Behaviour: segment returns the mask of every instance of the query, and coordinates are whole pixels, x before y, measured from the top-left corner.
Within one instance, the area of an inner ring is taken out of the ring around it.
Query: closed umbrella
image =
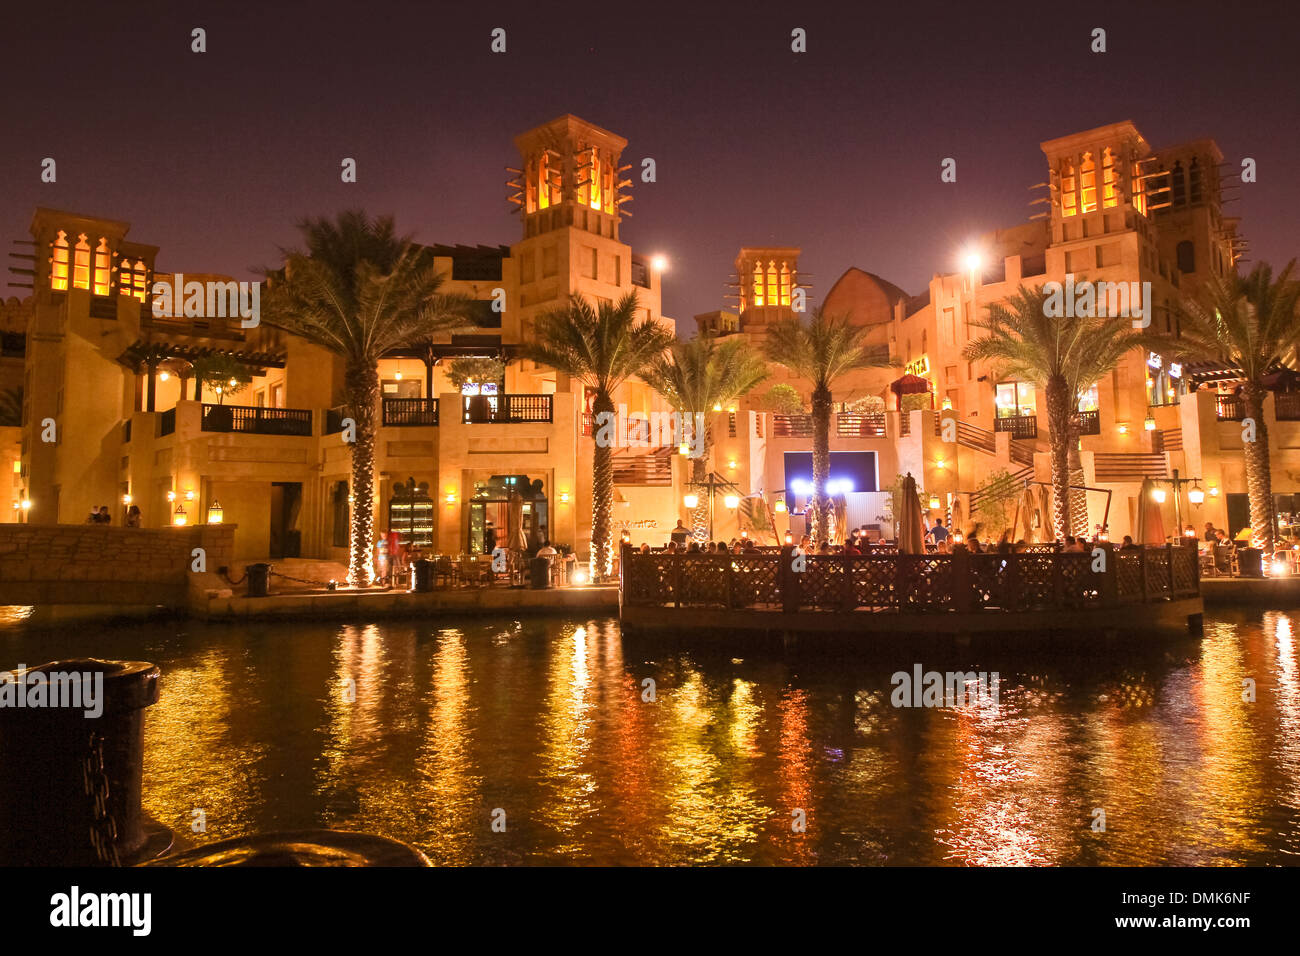
[[[1054,528],[1054,522],[1052,518],[1051,499],[1047,484],[1039,485],[1040,519],[1040,526],[1039,541],[1047,541],[1053,539],[1055,535]]]
[[[1027,484],[1021,496],[1021,502],[1018,511],[1023,517],[1025,533],[1024,541],[1034,541],[1034,530],[1041,522],[1038,500],[1031,485]],[[1013,540],[1017,537],[1013,526]]]
[[[1156,486],[1150,478],[1145,478],[1141,487],[1138,511],[1139,520],[1138,537],[1138,544],[1161,546],[1166,545],[1166,536],[1161,505],[1153,496]]]
[[[954,495],[952,501],[949,514],[949,528],[952,533],[962,532],[962,526],[964,522],[964,509],[959,495]]]
[[[925,528],[916,487],[916,481],[909,472],[903,480],[903,499],[898,517],[896,533],[898,541],[898,552],[905,554],[924,554],[924,544]]]
[[[847,501],[845,495],[841,494],[832,497],[833,509],[833,544],[840,545],[845,544],[847,519]]]
[[[528,545],[526,533],[523,526],[523,500],[521,495],[517,492],[512,491],[509,497],[507,506],[508,532],[507,540],[510,547],[516,550],[527,550]]]

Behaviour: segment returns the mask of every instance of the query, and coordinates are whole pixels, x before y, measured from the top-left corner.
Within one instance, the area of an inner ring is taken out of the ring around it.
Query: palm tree
[[[567,306],[539,315],[534,324],[534,342],[525,347],[523,355],[578,380],[593,391],[593,412],[597,423],[593,461],[593,506],[591,544],[591,572],[593,580],[602,580],[612,572],[613,554],[611,537],[613,498],[613,473],[611,428],[601,428],[598,423],[611,421],[615,410],[613,392],[630,378],[644,374],[654,360],[672,343],[672,332],[650,318],[637,320],[638,302],[635,290],[614,303],[601,301],[596,309],[582,296],[572,295]]]
[[[378,360],[386,353],[432,331],[466,326],[470,299],[438,293],[444,278],[436,272],[433,251],[396,234],[392,217],[370,218],[360,210],[340,213],[336,220],[307,218],[298,224],[306,250],[284,250],[284,267],[279,270],[265,270],[268,281],[262,308],[265,323],[302,337],[336,354],[343,360],[346,403],[355,425],[355,440],[352,444],[351,520],[349,582],[356,587],[368,586],[372,579],[375,413],[380,391]]]
[[[1211,277],[1205,286],[1202,300],[1186,298],[1179,309],[1179,336],[1151,338],[1151,346],[1165,354],[1185,360],[1225,363],[1241,371],[1245,417],[1255,421],[1255,441],[1244,443],[1244,459],[1254,544],[1268,554],[1273,553],[1275,533],[1268,437],[1263,415],[1266,375],[1295,360],[1295,351],[1300,345],[1300,281],[1293,278],[1296,264],[1294,259],[1274,278],[1271,266],[1261,262],[1246,276]]]
[[[999,376],[1014,376],[1028,380],[1044,390],[1046,399],[1053,494],[1053,525],[1058,541],[1074,531],[1070,494],[1070,445],[1077,440],[1076,410],[1081,393],[1117,366],[1125,355],[1142,346],[1146,336],[1133,329],[1131,318],[1116,316],[1090,317],[1058,317],[1045,308],[1048,292],[1023,286],[1005,303],[990,304],[986,319],[971,322],[989,334],[968,344],[963,353],[967,361],[994,361]]]
[[[830,464],[829,437],[833,385],[837,379],[855,370],[888,367],[893,364],[881,350],[866,341],[871,327],[851,325],[847,316],[829,316],[819,307],[806,325],[797,316],[780,320],[770,325],[764,347],[767,359],[784,367],[797,377],[812,382],[811,407],[813,430],[813,491],[809,509],[809,532],[814,541],[826,536],[832,504],[826,492]]]
[[[693,450],[691,482],[697,486],[705,483],[712,446],[712,427],[714,416],[724,407],[749,391],[769,375],[767,366],[742,338],[729,338],[718,342],[710,336],[697,336],[689,341],[673,343],[670,354],[657,356],[644,376],[647,382],[664,397],[684,422],[689,421],[691,430],[701,426],[703,441]],[[701,499],[692,513],[692,529],[695,539],[703,540],[707,532],[707,504]]]

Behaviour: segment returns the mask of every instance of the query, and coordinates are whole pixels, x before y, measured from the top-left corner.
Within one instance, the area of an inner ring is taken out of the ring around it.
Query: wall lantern
[[[445,502],[448,504],[453,504],[456,502],[457,498],[456,494],[453,492],[448,492],[445,496]]]
[[[176,493],[173,491],[168,491],[166,496],[168,501],[172,502],[176,500]]]
[[[132,503],[133,499],[131,494],[127,493],[122,496],[122,501],[123,505],[128,506]]]
[[[221,524],[223,521],[223,510],[219,502],[214,499],[208,509],[207,522],[210,524]]]
[[[793,538],[791,532],[787,531],[784,535],[784,543],[788,545],[793,543]]]
[[[559,502],[564,503],[568,503],[570,499],[570,496],[568,492],[560,492],[558,498]]]
[[[735,495],[727,495],[724,499],[725,506],[729,509],[734,509],[738,508],[740,499]]]
[[[698,507],[699,501],[698,495],[691,493],[693,494],[686,494],[683,499],[685,507],[689,509],[694,509]]]
[[[1129,431],[1129,427],[1127,423],[1118,423],[1117,426],[1117,430],[1120,435],[1127,435]]]
[[[945,459],[938,459],[936,462],[936,468],[942,471],[945,467]]]
[[[183,505],[178,504],[172,520],[173,526],[183,526],[187,524],[188,518]]]
[[[1154,431],[1156,427],[1155,417],[1149,416],[1145,420],[1144,425],[1145,431]]]
[[[1161,504],[1165,502],[1167,495],[1166,490],[1159,488],[1152,489],[1151,495],[1154,501]]]
[[[778,498],[774,505],[774,511],[777,513],[784,513],[788,510],[784,498]]]
[[[1209,488],[1209,493],[1210,497],[1215,498],[1219,497],[1219,490],[1216,485],[1211,484]]]
[[[940,498],[936,495],[931,495],[929,498],[929,508],[932,510],[937,510],[940,506]]]

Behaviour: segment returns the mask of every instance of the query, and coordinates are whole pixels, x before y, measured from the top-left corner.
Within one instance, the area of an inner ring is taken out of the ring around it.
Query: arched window
[[[770,305],[775,305],[779,304],[779,289],[777,272],[775,263],[770,261],[767,267],[767,285],[766,296],[767,300]]]
[[[614,176],[616,171],[612,159],[603,164],[603,199],[605,212],[611,214],[615,213],[615,185]]]
[[[68,289],[69,271],[69,244],[64,231],[60,230],[52,245],[51,274],[51,289],[60,291]]]
[[[137,260],[134,266],[133,275],[133,288],[135,297],[142,302],[146,301],[147,295],[147,268],[145,264],[142,260]]]
[[[756,261],[753,265],[753,303],[755,307],[761,307],[765,305],[763,267],[761,263]]]
[[[1147,199],[1145,189],[1145,181],[1141,177],[1139,165],[1136,161],[1130,165],[1129,181],[1131,196],[1131,202],[1134,210],[1144,215],[1147,210]]]
[[[1108,146],[1103,152],[1102,181],[1102,202],[1103,208],[1111,208],[1118,205],[1118,197],[1116,187],[1115,156]]]
[[[86,235],[82,232],[74,248],[73,277],[73,284],[75,288],[90,289],[90,249]]]
[[[783,262],[780,269],[780,304],[784,306],[789,306],[791,302],[791,274],[787,263]]]
[[[98,296],[108,296],[110,291],[111,254],[108,248],[106,238],[101,237],[94,253],[93,293]]]
[[[602,208],[602,172],[601,163],[597,149],[593,147],[590,151],[590,165],[588,171],[588,202],[591,207],[598,210]]]
[[[1074,217],[1077,213],[1077,182],[1074,164],[1071,160],[1067,159],[1063,163],[1061,173],[1061,200],[1063,217]]]
[[[1085,214],[1095,211],[1097,206],[1096,170],[1091,151],[1083,154],[1080,169],[1080,182],[1081,210]]]

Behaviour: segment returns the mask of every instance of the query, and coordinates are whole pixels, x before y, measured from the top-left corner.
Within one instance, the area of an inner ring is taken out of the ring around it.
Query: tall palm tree
[[[715,416],[724,407],[749,391],[769,375],[767,366],[744,339],[738,337],[719,340],[701,335],[687,341],[673,343],[670,354],[658,356],[643,377],[693,429],[702,424],[702,440],[693,450],[691,481],[696,486],[705,483],[712,447],[712,427]],[[695,539],[703,540],[707,533],[707,504],[701,499],[692,513],[692,529]]]
[[[377,363],[384,354],[434,330],[457,329],[467,324],[469,298],[438,293],[444,278],[436,272],[433,251],[397,234],[392,217],[370,218],[360,210],[341,212],[336,219],[306,218],[298,224],[305,249],[284,251],[284,267],[265,271],[268,281],[262,307],[264,321],[331,351],[343,360],[347,411],[355,423],[355,440],[352,444],[351,519],[349,583],[360,588],[372,581],[375,417],[380,388]]]
[[[871,327],[851,325],[847,316],[829,316],[819,307],[806,325],[797,316],[781,320],[770,325],[764,346],[767,358],[812,384],[811,407],[813,430],[813,490],[809,509],[809,532],[814,540],[826,537],[831,511],[831,503],[825,487],[829,474],[829,435],[833,385],[837,379],[855,370],[888,367],[893,364],[882,350],[866,341]]]
[[[595,309],[583,296],[572,295],[567,306],[539,315],[534,324],[534,341],[523,349],[524,356],[562,372],[593,390],[593,412],[597,422],[610,420],[615,410],[613,395],[618,387],[632,377],[643,375],[657,357],[669,347],[674,336],[668,329],[648,317],[637,321],[638,301],[634,290],[614,303],[602,301]],[[602,580],[612,573],[613,555],[611,536],[613,500],[612,442],[607,439],[611,428],[594,428],[591,564],[592,580]]]
[[[1073,531],[1069,460],[1071,443],[1078,440],[1075,413],[1081,393],[1116,367],[1125,355],[1142,346],[1146,336],[1133,329],[1131,319],[1123,316],[1069,317],[1051,315],[1045,305],[1049,294],[1042,290],[1022,287],[1004,303],[990,304],[986,318],[970,323],[989,334],[968,344],[963,352],[967,361],[994,361],[999,376],[1010,375],[1031,381],[1045,392],[1053,490],[1053,526],[1058,541]]]
[[[1227,363],[1241,372],[1245,416],[1255,422],[1255,441],[1244,443],[1244,459],[1254,544],[1268,554],[1274,550],[1275,518],[1271,488],[1268,435],[1263,416],[1263,403],[1267,390],[1263,379],[1272,371],[1294,364],[1300,343],[1300,280],[1293,278],[1296,262],[1292,259],[1274,279],[1271,265],[1260,263],[1246,276],[1210,277],[1200,299],[1185,298],[1179,310],[1179,337],[1155,337],[1150,344],[1163,353],[1187,360]]]

